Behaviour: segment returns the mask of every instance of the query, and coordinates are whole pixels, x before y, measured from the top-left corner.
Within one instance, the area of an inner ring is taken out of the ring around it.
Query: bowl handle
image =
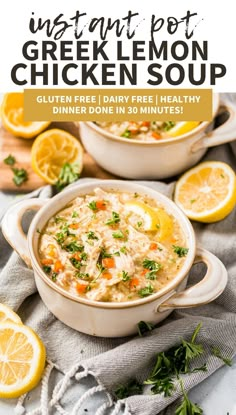
[[[32,210],[39,210],[44,204],[45,206],[46,199],[33,198],[31,199],[23,200],[15,204],[9,208],[3,218],[2,223],[2,231],[4,236],[8,242],[12,247],[20,256],[23,259],[27,266],[31,268],[31,262],[28,249],[27,243],[27,239],[22,227],[22,219],[25,212]]]
[[[220,107],[221,112],[225,112],[225,111],[229,113],[229,118],[222,125],[211,131],[205,135],[201,139],[194,143],[191,149],[193,153],[201,149],[202,149],[219,145],[233,141],[236,139],[236,108],[235,104],[231,101],[227,100],[221,100]]]
[[[198,283],[183,291],[176,293],[169,298],[158,307],[157,311],[162,312],[173,309],[180,308],[187,308],[201,305],[206,304],[214,300],[222,293],[226,286],[228,278],[228,275],[225,267],[221,261],[214,255],[208,251],[202,248],[198,247],[197,250],[194,265],[201,262],[205,263],[207,267],[207,271],[203,279]]]

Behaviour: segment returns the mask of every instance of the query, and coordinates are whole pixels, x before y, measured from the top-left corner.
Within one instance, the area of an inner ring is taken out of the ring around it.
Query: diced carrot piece
[[[103,267],[108,268],[114,268],[115,266],[115,262],[114,258],[104,258],[102,261],[102,263]]]
[[[77,252],[73,254],[72,257],[73,258],[74,258],[79,261],[81,261],[81,257],[80,253]]]
[[[57,272],[62,271],[64,270],[64,266],[61,262],[60,260],[57,260],[54,265],[54,271]]]
[[[150,250],[156,250],[158,246],[156,242],[155,244],[154,242],[150,244]]]
[[[112,278],[112,274],[109,272],[104,272],[103,274],[102,272],[102,277],[108,280],[110,280]]]
[[[143,121],[141,125],[142,126],[149,127],[150,126],[150,122],[148,121]]]
[[[41,262],[43,265],[49,265],[53,264],[53,260],[50,258],[44,258],[46,259],[42,259]]]
[[[139,279],[137,278],[132,278],[130,282],[130,288],[134,288],[139,285]]]
[[[97,201],[96,202],[96,206],[98,210],[106,210],[106,202],[103,200],[99,200]]]
[[[75,230],[79,228],[79,223],[73,223],[69,225],[69,228],[74,229],[75,229]]]
[[[161,137],[161,135],[155,132],[152,132],[152,137],[156,139],[160,139]]]
[[[141,273],[142,276],[146,275],[149,271],[148,269],[144,269]]]
[[[80,294],[82,294],[86,292],[87,286],[87,285],[79,283],[77,283],[76,288],[77,292]]]

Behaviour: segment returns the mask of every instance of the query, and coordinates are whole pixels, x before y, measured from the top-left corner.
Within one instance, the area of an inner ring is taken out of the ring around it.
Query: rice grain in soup
[[[165,286],[172,280],[183,265],[188,252],[185,236],[177,220],[165,210],[163,206],[150,197],[134,193],[107,191],[97,188],[93,194],[78,197],[71,202],[62,210],[50,219],[41,233],[39,245],[39,254],[42,268],[49,278],[65,290],[75,295],[96,301],[115,302],[131,301],[149,296],[157,292]]]

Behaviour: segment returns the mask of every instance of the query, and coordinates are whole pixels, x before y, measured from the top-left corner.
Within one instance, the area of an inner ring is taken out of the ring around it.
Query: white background
[[[192,19],[197,24],[199,20],[203,19],[196,28],[193,37],[189,40],[208,40],[209,48],[209,62],[222,63],[227,66],[227,73],[225,77],[218,80],[214,90],[220,92],[232,92],[236,90],[236,62],[234,48],[236,33],[234,6],[234,0],[224,0],[224,2],[213,2],[205,0],[192,1],[188,0],[166,0],[160,3],[155,0],[143,1],[138,0],[120,1],[101,0],[97,1],[89,0],[72,0],[68,1],[56,0],[44,1],[44,2],[28,0],[9,0],[4,3],[0,15],[0,48],[1,54],[0,77],[0,91],[2,92],[22,90],[23,87],[17,87],[11,80],[10,74],[12,66],[19,62],[24,62],[22,51],[22,45],[29,40],[35,40],[40,42],[40,39],[48,40],[44,31],[33,35],[29,30],[28,26],[32,11],[38,17],[53,19],[62,12],[67,20],[73,16],[78,8],[81,12],[86,12],[87,16],[80,21],[84,23],[93,17],[110,16],[114,18],[124,17],[129,9],[140,14],[136,21],[141,20],[141,16],[145,18],[136,31],[136,35],[133,40],[150,40],[150,17],[152,13],[159,17],[167,18],[169,16],[173,16],[179,19],[186,15],[187,10],[198,13],[198,17]],[[167,35],[166,25],[157,33],[155,38],[158,43],[162,40],[185,40],[184,33],[184,23],[173,36]],[[148,77],[146,69],[148,63],[138,62],[139,75],[138,80],[138,86],[142,88],[153,87],[146,84]],[[86,29],[81,40],[100,39],[97,33],[89,35]],[[114,56],[114,45],[112,41],[114,37],[114,31],[109,34],[109,53]],[[73,31],[69,28],[61,40],[74,40]],[[209,88],[209,67],[207,63],[207,81],[202,87]],[[192,87],[186,78],[185,83],[177,87],[184,88]],[[158,88],[174,88],[166,83],[162,83]],[[62,81],[57,87],[68,88]],[[197,61],[194,66],[199,66],[202,61]],[[39,71],[42,63],[38,61]],[[83,87],[79,83],[75,88]],[[122,42],[127,42],[123,35]],[[91,83],[86,87],[94,87]],[[24,73],[29,74],[29,69]],[[39,82],[37,87],[42,87]],[[30,64],[29,60],[24,63]],[[131,87],[127,83],[126,87]]]

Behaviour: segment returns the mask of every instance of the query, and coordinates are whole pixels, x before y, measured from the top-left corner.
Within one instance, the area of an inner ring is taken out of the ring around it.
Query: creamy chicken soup
[[[96,124],[111,133],[120,137],[130,139],[134,139],[142,141],[155,141],[157,140],[176,137],[186,133],[197,127],[201,123],[193,121],[187,122],[177,122],[169,121],[165,122],[161,121],[140,121],[136,122],[132,121],[127,121],[123,122],[97,122]]]
[[[48,221],[44,229],[40,230],[39,253],[42,268],[49,278],[56,284],[72,294],[95,301],[116,302],[130,301],[146,297],[157,292],[169,283],[175,276],[184,263],[188,253],[188,249],[185,236],[177,220],[165,210],[161,204],[143,194],[107,191],[97,188],[93,194],[78,197]]]

